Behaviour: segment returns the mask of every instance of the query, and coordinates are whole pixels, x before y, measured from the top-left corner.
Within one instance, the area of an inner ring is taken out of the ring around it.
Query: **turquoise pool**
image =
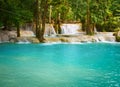
[[[120,44],[102,43],[91,43],[87,44],[0,44],[0,87],[120,87]]]

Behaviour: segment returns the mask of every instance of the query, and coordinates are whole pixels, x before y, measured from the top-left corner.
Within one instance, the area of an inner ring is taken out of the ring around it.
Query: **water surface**
[[[89,44],[0,44],[0,87],[120,87],[120,44],[100,43],[93,43]]]

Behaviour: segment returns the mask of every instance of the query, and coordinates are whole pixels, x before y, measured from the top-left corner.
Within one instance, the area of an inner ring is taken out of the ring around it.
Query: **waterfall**
[[[33,31],[29,30],[21,30],[21,32],[20,30],[21,36],[26,37],[35,37],[35,35]]]
[[[45,28],[44,36],[55,36],[56,34],[55,30],[52,24],[47,24],[46,23]]]
[[[79,24],[62,24],[61,26],[61,30],[62,34],[79,34],[79,32],[81,29],[81,25]]]
[[[20,29],[21,36],[26,37],[31,37],[31,36],[35,37],[34,30],[33,32],[33,27],[34,27],[32,23],[27,23],[21,26],[20,27],[21,31]]]
[[[96,27],[94,27],[94,33],[97,34],[98,33]]]

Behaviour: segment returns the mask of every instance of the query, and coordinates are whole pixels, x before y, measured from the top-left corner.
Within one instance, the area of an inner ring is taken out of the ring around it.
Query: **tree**
[[[35,15],[36,29],[36,36],[40,41],[41,42],[45,41],[44,40],[44,36],[45,26],[46,20],[46,16],[48,9],[49,0],[36,0],[36,8]]]
[[[0,20],[2,23],[4,27],[4,29],[10,29],[10,27],[15,26],[17,29],[17,36],[20,37],[20,25],[26,22],[31,21],[32,21],[32,17],[33,15],[31,10],[29,6],[30,6],[30,4],[26,6],[26,4],[21,0],[14,0],[16,1],[12,0],[1,0],[0,2],[1,6],[0,4],[0,11],[1,9],[0,14]],[[27,1],[29,0],[25,0]],[[29,3],[31,3],[30,1]]]

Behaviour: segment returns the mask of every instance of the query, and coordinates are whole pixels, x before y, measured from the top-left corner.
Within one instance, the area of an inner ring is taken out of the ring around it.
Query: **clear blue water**
[[[97,43],[92,43],[90,44],[56,44],[52,45],[46,44],[0,44],[0,87],[120,87],[120,44]]]

